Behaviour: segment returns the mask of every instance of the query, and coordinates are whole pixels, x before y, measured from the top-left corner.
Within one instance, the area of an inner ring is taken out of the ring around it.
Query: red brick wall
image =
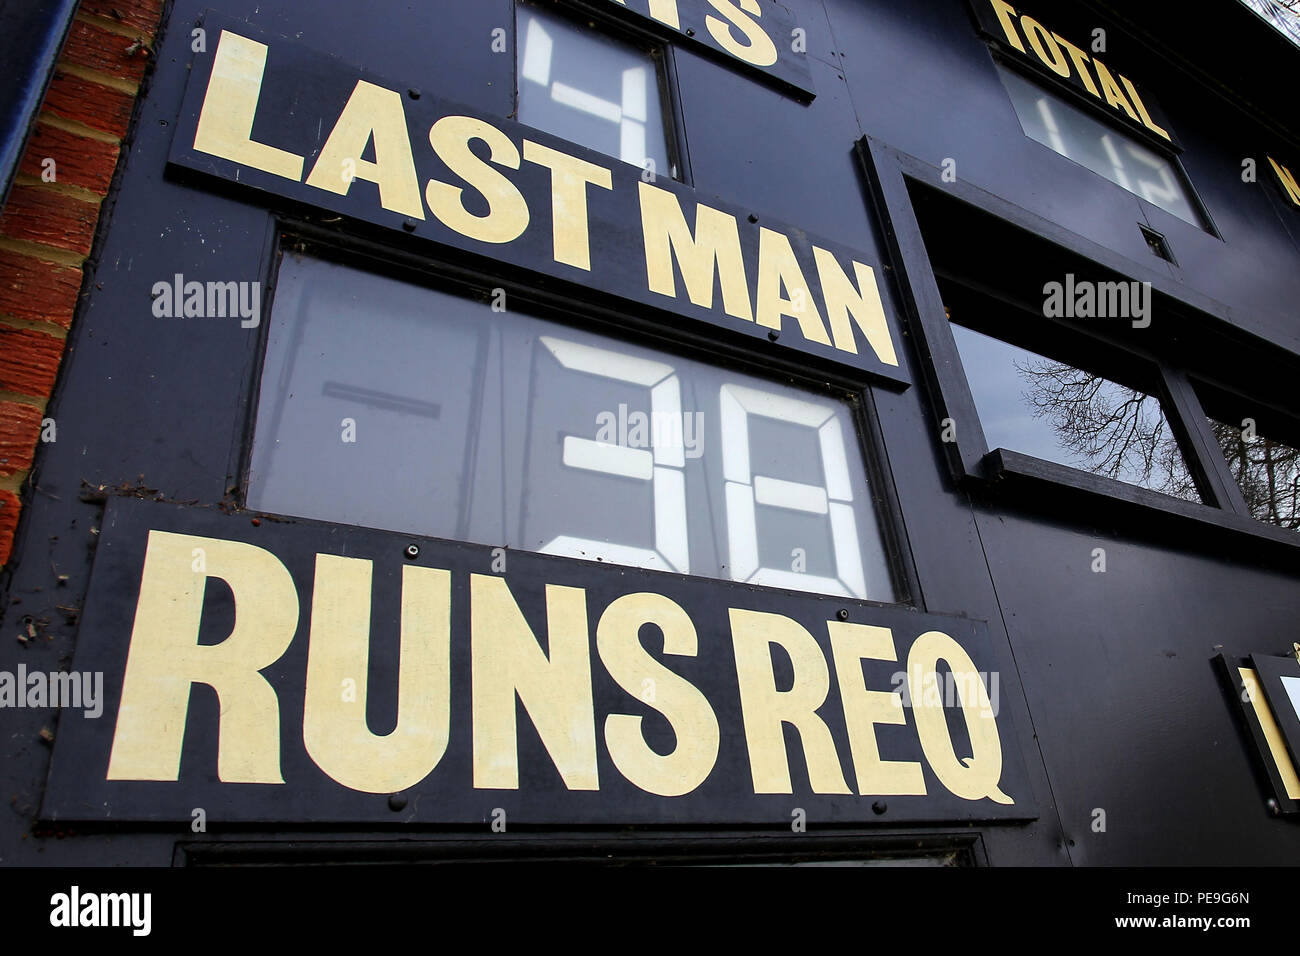
[[[102,203],[112,179],[159,24],[164,0],[82,0],[4,209],[0,213],[0,567],[9,561],[25,482],[42,435],[42,425],[77,304],[85,260],[90,252]],[[53,160],[53,181],[48,180],[49,160]]]

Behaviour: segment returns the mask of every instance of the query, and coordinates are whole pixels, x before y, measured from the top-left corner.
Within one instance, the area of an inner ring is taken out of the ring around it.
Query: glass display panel
[[[669,159],[657,62],[645,50],[522,3],[518,8],[519,49],[517,117],[519,121],[662,175],[676,176]]]
[[[999,69],[1024,132],[1027,136],[1176,216],[1201,228],[1205,226],[1179,171],[1170,160],[1045,90],[1012,70]]]
[[[851,404],[849,400],[623,341],[327,261],[286,253],[281,266],[270,325],[248,484],[248,507],[257,510],[613,563],[889,602],[896,599]]]

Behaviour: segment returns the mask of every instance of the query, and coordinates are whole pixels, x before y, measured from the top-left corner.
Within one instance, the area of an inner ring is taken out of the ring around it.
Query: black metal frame
[[[935,272],[949,290],[944,299],[961,310],[949,320],[955,324],[1025,348],[1051,359],[1089,372],[1156,399],[1183,453],[1184,462],[1203,502],[1213,504],[1226,500],[1226,491],[1202,465],[1200,457],[1185,453],[1192,436],[1179,409],[1182,404],[1174,395],[1182,390],[1170,378],[1176,373],[1153,356],[1120,348],[1091,329],[1069,326],[1049,320],[1040,321],[1035,328],[1011,330],[1016,319],[991,319],[983,315],[972,315],[968,308],[994,307],[1000,313],[1014,312],[1035,319],[1042,319],[1041,315],[1002,295],[982,289],[973,292],[958,278],[948,279],[946,273]],[[958,355],[954,360],[966,382],[964,360]],[[1106,481],[1129,487],[1125,482],[1102,478]],[[964,419],[958,431],[971,426]],[[1164,492],[1142,489],[1167,497]]]
[[[1300,559],[1300,534],[1253,519],[1220,450],[1190,379],[1198,363],[1178,364],[1129,343],[1108,343],[1109,348],[1150,362],[1156,371],[1160,397],[1206,503],[1198,504],[1005,449],[989,447],[960,360],[918,216],[913,205],[912,190],[928,189],[991,220],[1032,234],[1034,242],[1052,244],[1086,265],[1150,284],[1164,311],[1196,316],[1202,326],[1217,330],[1233,326],[1226,309],[1212,300],[1192,299],[1170,274],[1136,262],[968,184],[943,181],[941,170],[865,136],[857,146],[884,229],[908,324],[923,367],[921,375],[935,414],[934,438],[942,444],[953,481],[968,488],[1003,484],[1035,497],[1047,496],[1049,509],[1067,498],[1083,502],[1097,514],[1133,516],[1133,509],[1161,524],[1168,518],[1187,536],[1203,538],[1208,530],[1218,539],[1248,548],[1262,543],[1285,546],[1287,560]],[[947,418],[963,423],[952,442],[941,442],[941,421]]]
[[[1253,661],[1219,654],[1213,659],[1212,664],[1222,680],[1225,694],[1231,698],[1230,705],[1238,718],[1237,723],[1244,749],[1252,754],[1251,763],[1262,793],[1271,794],[1278,814],[1292,816],[1300,813],[1300,802],[1288,797],[1279,768],[1272,758],[1268,740],[1253,705],[1251,692],[1239,672],[1239,667],[1245,666],[1253,669]],[[1256,673],[1257,682],[1254,692],[1262,694]]]
[[[413,839],[323,840],[317,833],[302,839],[248,840],[229,839],[217,842],[176,842],[172,866],[274,866],[503,863],[569,863],[613,866],[644,865],[697,866],[742,865],[847,864],[867,860],[951,856],[955,867],[987,867],[989,863],[982,830],[895,830],[885,834],[859,830],[771,831],[653,831],[633,829],[621,833],[535,830],[488,835],[450,832]]]

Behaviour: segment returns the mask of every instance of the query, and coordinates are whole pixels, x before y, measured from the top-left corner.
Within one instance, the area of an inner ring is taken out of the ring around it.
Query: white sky
[[[1276,29],[1300,47],[1300,4],[1291,3],[1289,9],[1276,0],[1240,0],[1247,6],[1259,14]]]

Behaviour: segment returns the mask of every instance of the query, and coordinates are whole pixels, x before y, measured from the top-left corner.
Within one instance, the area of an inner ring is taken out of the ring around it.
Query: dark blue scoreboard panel
[[[633,827],[646,854],[725,834],[736,857],[759,836],[842,835],[841,855],[1010,864],[1287,863],[1299,854],[1295,639],[1298,507],[1283,492],[1300,468],[1300,410],[1292,406],[1300,150],[1286,127],[1171,66],[1145,33],[1093,5],[727,0],[221,5],[173,4],[53,405],[60,439],[43,447],[6,593],[5,626],[26,638],[0,650],[0,704],[18,739],[50,741],[6,756],[16,802],[39,832],[92,832],[41,849],[68,862],[244,861],[253,846],[324,835],[382,858],[395,840],[490,840],[518,826],[539,847],[579,827],[594,847]],[[0,858],[30,859],[17,825],[0,830]]]

